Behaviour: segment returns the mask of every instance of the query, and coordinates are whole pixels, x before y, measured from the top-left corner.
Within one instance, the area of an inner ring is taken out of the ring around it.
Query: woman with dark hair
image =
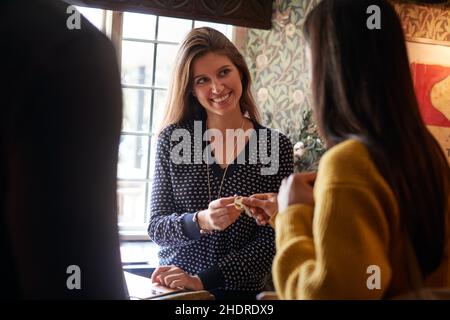
[[[160,265],[152,275],[152,281],[169,287],[211,291],[218,298],[253,298],[263,289],[270,270],[275,251],[274,232],[270,227],[258,226],[252,218],[244,215],[234,206],[235,194],[246,196],[256,193],[277,191],[283,179],[293,172],[293,155],[292,146],[287,137],[260,125],[260,116],[251,94],[251,79],[245,60],[234,45],[221,32],[205,27],[192,30],[186,37],[179,49],[167,102],[166,113],[158,139],[155,174],[153,180],[150,221],[148,231],[151,239],[160,246]],[[263,175],[268,163],[261,160],[261,150],[270,155],[277,170]],[[257,149],[252,141],[258,143]]]
[[[284,180],[278,194],[278,213],[275,220],[277,249],[273,269],[274,283],[279,297],[287,299],[372,299],[387,298],[412,290],[408,260],[406,255],[408,243],[412,245],[423,277],[427,286],[445,286],[449,285],[448,242],[448,227],[450,169],[444,154],[422,121],[414,91],[401,24],[393,8],[385,0],[324,0],[308,15],[304,27],[304,33],[309,46],[312,68],[313,108],[320,132],[329,148],[321,160],[317,174],[295,174]],[[380,7],[381,30],[367,28],[368,8],[373,5]],[[276,199],[258,203],[264,214],[275,216]]]

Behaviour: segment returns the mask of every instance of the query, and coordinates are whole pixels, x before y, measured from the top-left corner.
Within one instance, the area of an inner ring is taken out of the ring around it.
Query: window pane
[[[149,40],[154,40],[155,36],[156,16],[143,14],[125,12],[123,19],[123,37],[128,38],[144,39]]]
[[[167,96],[167,90],[155,90],[154,95],[153,113],[152,126],[152,133],[155,133],[159,128],[159,126],[162,122],[165,111],[166,100]]]
[[[177,42],[181,42],[185,35],[191,30],[192,26],[192,20],[181,19],[165,17],[159,17],[158,36],[158,40],[163,41]]]
[[[196,27],[194,28],[203,27],[209,27],[215,29],[220,32],[222,33],[229,38],[230,42],[232,39],[232,29],[230,25],[201,21],[195,21],[194,26]]]
[[[74,7],[90,22],[101,31],[103,30],[103,13],[104,11],[100,9],[86,7],[76,6]]]
[[[151,85],[152,83],[152,79],[154,46],[153,44],[128,41],[122,41],[122,83],[132,84]]]
[[[118,217],[119,223],[130,224],[141,224],[145,223],[144,219],[145,205],[145,192],[146,182],[132,182],[118,181],[117,193],[118,209]]]
[[[172,68],[174,64],[178,48],[178,46],[174,45],[158,44],[157,51],[156,67],[156,71],[155,78],[156,76],[155,86],[160,87],[166,88],[168,87],[172,72]]]
[[[130,179],[145,179],[146,177],[149,140],[149,136],[140,136],[122,135],[119,147],[119,153],[118,176],[119,178]]]
[[[156,133],[163,119],[168,91],[166,90],[170,84],[172,68],[174,64],[178,45],[193,26],[192,20],[173,18],[125,12],[123,19],[123,38],[165,41],[175,44],[154,43],[126,40],[122,40],[122,83],[132,85],[154,86],[164,89],[123,88],[124,108],[122,130],[127,131],[147,133],[151,132],[153,136],[122,135],[119,150],[118,178],[134,181],[118,181],[118,189],[119,221],[122,230],[136,230],[148,223],[149,207],[152,179],[154,175],[157,138]],[[227,25],[201,21],[195,21],[194,27],[209,26],[223,33],[231,40],[232,36],[232,27]],[[155,39],[156,28],[158,31],[157,39]],[[149,179],[150,181],[138,181],[141,179]],[[150,114],[152,117],[150,125]]]
[[[124,88],[123,91],[124,106],[123,117],[122,130],[127,131],[149,132],[149,123],[151,104],[151,90],[141,89]]]
[[[155,158],[156,152],[157,136],[155,135],[153,135],[151,139],[151,147],[150,166],[150,171],[149,175],[150,179],[153,179],[154,170],[155,166]]]
[[[150,216],[150,204],[152,189],[152,180],[149,180],[151,181],[147,183],[147,190],[148,188],[147,195],[147,199],[145,199],[145,200],[147,204],[147,212],[142,211],[143,218],[146,225],[146,227],[148,227],[149,220]],[[155,150],[156,150],[156,140],[154,147],[152,142],[152,151]],[[153,137],[152,140],[153,142]],[[147,228],[145,229],[147,230]]]

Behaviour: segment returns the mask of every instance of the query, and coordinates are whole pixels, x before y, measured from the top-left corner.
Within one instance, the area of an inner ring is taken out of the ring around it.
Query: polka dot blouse
[[[192,220],[196,212],[207,208],[209,203],[208,182],[208,169],[210,178],[211,201],[217,198],[224,171],[216,162],[208,165],[203,160],[195,161],[195,152],[202,154],[207,142],[202,142],[202,151],[194,141],[194,123],[170,125],[161,132],[157,144],[156,162],[151,195],[151,213],[148,231],[150,238],[160,246],[159,257],[161,265],[175,265],[192,275],[198,275],[206,289],[257,291],[262,289],[271,270],[272,260],[275,254],[274,231],[270,226],[258,226],[253,219],[243,214],[231,225],[223,231],[215,231],[211,234],[201,234],[197,223]],[[256,193],[277,192],[282,180],[293,172],[293,152],[292,145],[288,138],[279,132],[261,126],[254,121],[254,133],[258,139],[257,150],[246,145],[244,162],[230,164],[223,182],[220,197],[227,197],[236,195],[249,196]],[[182,141],[171,134],[177,129],[183,129],[191,135],[191,161],[181,163],[171,160],[171,150]],[[271,174],[261,174],[261,169],[277,166],[276,171]],[[260,155],[271,156],[273,151],[279,154],[278,158],[274,156],[270,164]],[[201,123],[202,134],[206,126]],[[273,138],[280,143],[271,143]],[[259,139],[265,135],[267,139]]]

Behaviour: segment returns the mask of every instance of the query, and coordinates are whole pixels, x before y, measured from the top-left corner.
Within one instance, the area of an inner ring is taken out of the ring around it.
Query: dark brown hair
[[[445,238],[445,217],[448,210],[450,171],[445,155],[426,127],[421,117],[413,86],[402,27],[396,12],[388,2],[383,0],[324,0],[308,15],[304,27],[304,34],[311,49],[312,69],[312,85],[315,115],[320,131],[329,146],[334,145],[355,135],[365,142],[377,167],[392,189],[398,202],[402,224],[412,241],[423,275],[427,275],[437,268],[442,258]],[[367,7],[377,5],[381,10],[381,29],[368,29],[367,22],[368,16]]]
[[[176,60],[166,105],[164,119],[161,125],[160,130],[169,125],[174,123],[194,121],[195,119],[200,120],[206,119],[206,114],[203,108],[192,94],[192,84],[193,80],[192,67],[194,61],[210,52],[226,56],[238,69],[242,77],[242,95],[240,99],[241,112],[248,115],[252,119],[259,123],[261,119],[259,111],[254,101],[251,91],[251,77],[246,63],[243,57],[234,45],[225,35],[214,29],[206,27],[192,29],[186,36],[179,49]]]

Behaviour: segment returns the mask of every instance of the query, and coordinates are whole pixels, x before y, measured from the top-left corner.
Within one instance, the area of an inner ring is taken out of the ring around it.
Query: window
[[[119,150],[118,179],[118,210],[119,230],[124,239],[148,239],[146,230],[149,218],[151,187],[156,147],[156,138],[155,134],[163,115],[167,91],[169,85],[172,68],[179,43],[193,27],[209,26],[222,32],[231,39],[232,27],[228,25],[144,14],[131,13],[127,12],[119,15],[112,15],[104,10],[87,8],[77,7],[81,13],[102,31],[112,30],[112,25],[122,25],[121,33],[115,43],[121,58],[121,77],[124,103],[122,129]],[[122,21],[113,21],[118,18]]]
[[[100,30],[104,32],[105,28],[104,29],[105,18],[106,12],[103,10],[92,8],[85,7],[75,6],[78,11],[95,26]]]

